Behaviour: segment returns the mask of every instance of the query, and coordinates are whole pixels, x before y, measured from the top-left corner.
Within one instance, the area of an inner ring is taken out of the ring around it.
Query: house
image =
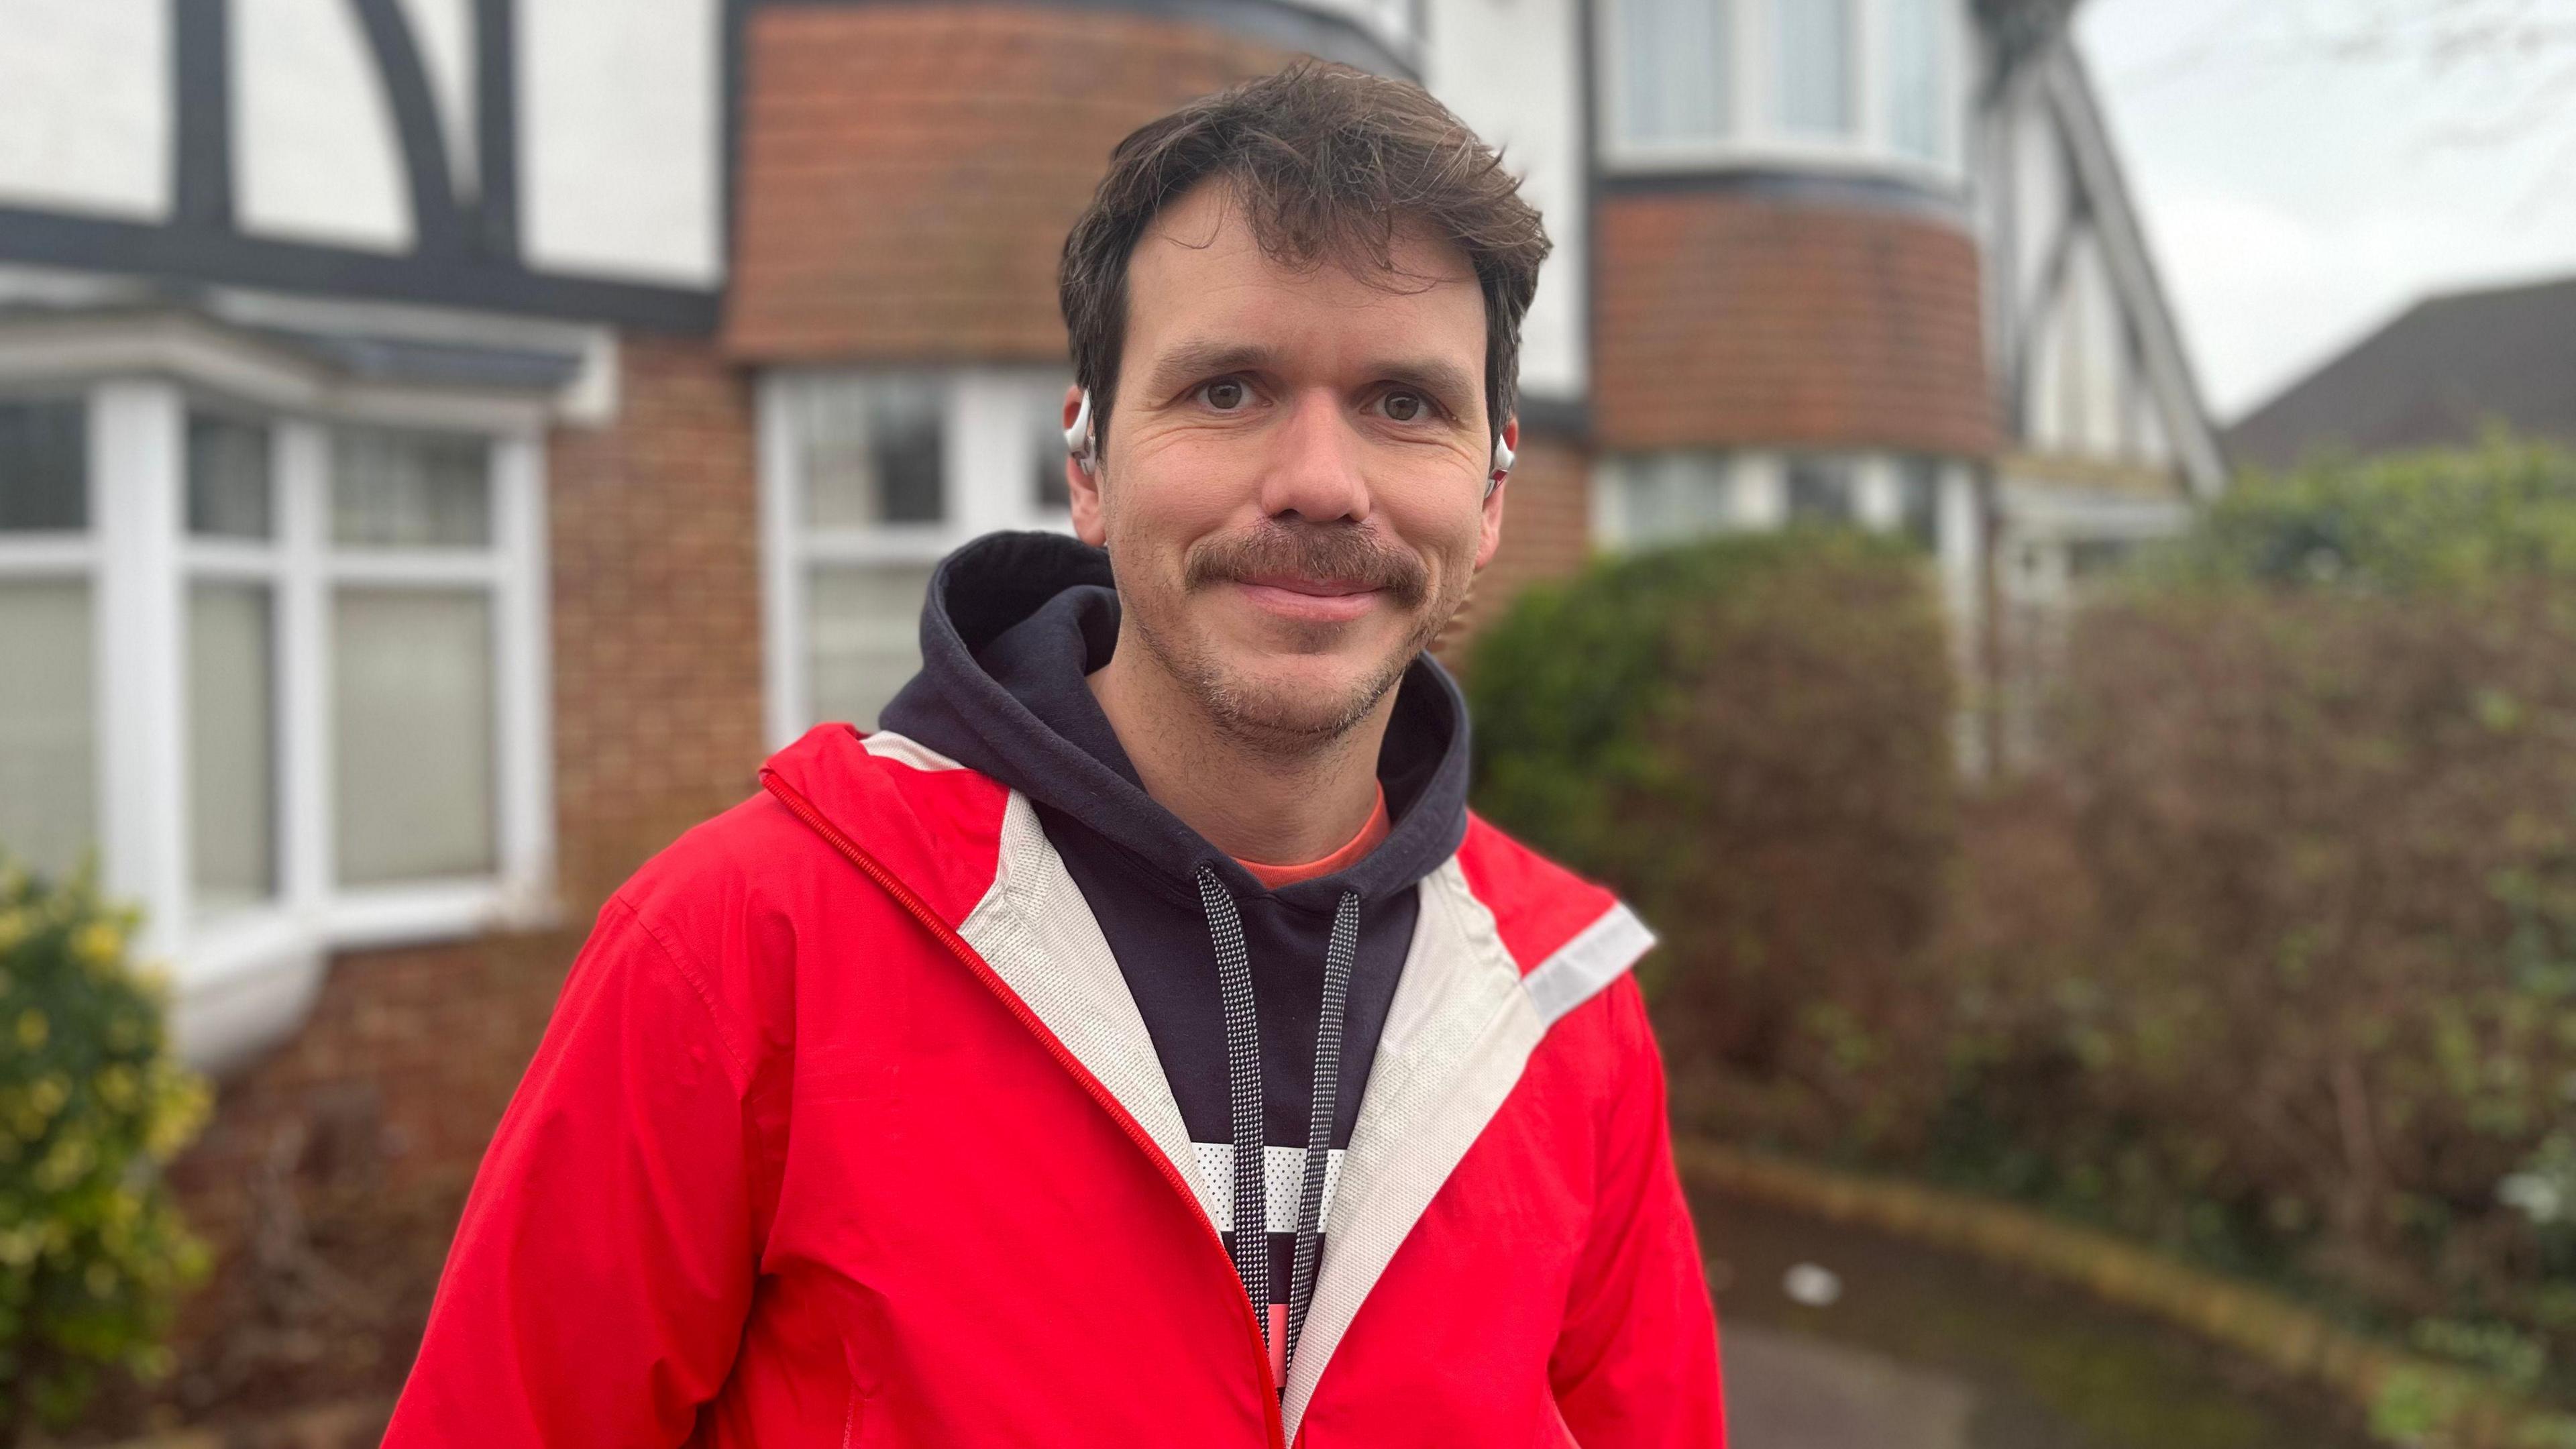
[[[147,909],[146,952],[171,962],[183,1050],[224,1077],[223,1108],[191,1171],[201,1220],[227,1241],[260,1209],[242,1179],[288,1171],[321,1138],[385,1170],[376,1202],[462,1183],[539,1030],[571,944],[612,885],[673,834],[746,796],[763,753],[823,718],[866,722],[913,666],[914,609],[931,562],[986,529],[1064,526],[1055,252],[1118,136],[1181,101],[1307,52],[1426,82],[1522,168],[1559,244],[1525,329],[1523,439],[1506,544],[1476,607],[1608,549],[1818,516],[1914,534],[1937,559],[1963,628],[2052,591],[2224,484],[2219,456],[2059,3],[1932,0],[16,0],[0,60],[0,843],[47,869],[95,852],[108,887]]]
[[[2422,300],[2251,411],[2226,434],[2230,455],[2240,465],[2282,471],[2318,453],[2359,455],[2475,444],[2488,428],[2500,425],[2520,435],[2576,444],[2576,277],[2444,294]]]

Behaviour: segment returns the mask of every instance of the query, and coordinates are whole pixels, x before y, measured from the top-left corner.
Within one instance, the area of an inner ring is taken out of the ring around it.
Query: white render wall
[[[231,23],[236,220],[246,234],[398,252],[410,249],[414,233],[403,156],[375,62],[352,7],[344,0],[234,0]]]
[[[523,241],[529,264],[541,270],[610,275],[684,285],[713,285],[721,280],[721,8],[717,0],[529,0],[519,6],[520,114]]]
[[[518,7],[520,213],[525,259],[538,270],[693,286],[722,282],[720,0],[525,0]],[[407,167],[377,62],[348,0],[233,0],[229,44],[236,224],[247,235],[400,253],[414,245]],[[174,196],[171,0],[0,0],[0,204],[142,221],[167,220]],[[398,0],[426,73],[458,199],[469,202],[477,190],[476,41],[473,0]]]
[[[0,9],[0,204],[56,208],[141,220],[161,220],[170,209],[169,5],[166,0],[8,0]]]
[[[1573,0],[1430,0],[1423,77],[1428,88],[1491,144],[1501,147],[1507,166],[1524,177],[1523,193],[1544,215],[1555,246],[1523,330],[1521,385],[1534,398],[1569,401],[1583,397],[1587,379],[1585,220],[1580,8]]]
[[[1409,54],[1418,37],[1413,34],[1415,0],[1297,0],[1307,10],[1351,20],[1402,55]]]

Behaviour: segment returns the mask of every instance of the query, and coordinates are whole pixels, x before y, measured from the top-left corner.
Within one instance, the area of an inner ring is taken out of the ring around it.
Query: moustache
[[[1192,593],[1218,582],[1243,581],[1284,575],[1381,591],[1407,608],[1418,608],[1429,596],[1428,570],[1416,556],[1378,542],[1364,531],[1350,525],[1294,526],[1271,523],[1247,532],[1208,541],[1193,549],[1185,569],[1185,586]]]

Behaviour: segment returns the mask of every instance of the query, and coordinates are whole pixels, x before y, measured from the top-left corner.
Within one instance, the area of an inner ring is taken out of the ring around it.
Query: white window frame
[[[926,567],[975,537],[1006,528],[1070,531],[1068,511],[1040,508],[1032,495],[1036,472],[1048,456],[1033,419],[1059,413],[1068,377],[1062,370],[1038,367],[854,366],[770,370],[760,377],[757,402],[764,597],[764,715],[770,746],[782,749],[818,722],[813,700],[808,620],[812,577],[816,567],[879,564]],[[808,523],[808,492],[799,454],[797,411],[807,390],[873,377],[932,378],[943,386],[943,519],[936,523],[890,523],[861,528],[817,529]]]
[[[1935,34],[1941,49],[1936,63],[1945,98],[1937,157],[1928,158],[1903,150],[1895,140],[1889,93],[1890,0],[1855,0],[1852,77],[1857,105],[1857,128],[1850,138],[1823,137],[1790,131],[1779,122],[1776,7],[1802,0],[1736,0],[1731,44],[1730,126],[1725,138],[1642,140],[1624,135],[1626,75],[1619,46],[1620,0],[1601,0],[1596,9],[1595,54],[1598,58],[1596,125],[1603,165],[1616,173],[1641,173],[1771,168],[1887,176],[1947,192],[1964,193],[1973,65],[1977,54],[1965,0],[1947,0]]]
[[[89,516],[86,533],[0,535],[0,577],[87,577],[93,596],[97,856],[103,889],[144,909],[137,951],[172,967],[181,1050],[198,1065],[220,1069],[264,1044],[309,1001],[330,951],[444,939],[556,919],[543,405],[516,398],[331,386],[306,369],[213,327],[177,320],[96,324],[67,338],[46,334],[0,338],[0,397],[83,396],[87,411]],[[486,875],[344,889],[336,885],[331,799],[331,591],[342,583],[475,584],[492,597],[496,870]],[[278,889],[273,899],[201,922],[194,904],[189,778],[188,608],[192,582],[255,579],[272,585]],[[493,535],[489,550],[350,550],[329,545],[329,432],[340,424],[463,431],[489,440]],[[192,405],[270,427],[273,538],[261,541],[191,536],[187,522],[186,428]]]

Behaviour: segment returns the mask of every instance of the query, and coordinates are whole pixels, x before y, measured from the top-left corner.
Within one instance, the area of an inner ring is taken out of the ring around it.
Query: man
[[[870,736],[826,724],[768,762],[762,795],[687,834],[609,901],[481,1170],[390,1445],[1444,1445],[1719,1446],[1716,1330],[1670,1157],[1660,1064],[1628,966],[1652,941],[1626,909],[1467,814],[1464,700],[1423,653],[1500,543],[1519,329],[1548,242],[1495,155],[1416,87],[1307,64],[1188,107],[1131,135],[1066,245],[1060,286],[1078,380],[1065,402],[1075,538],[996,534],[951,556],[929,586],[921,670]]]

